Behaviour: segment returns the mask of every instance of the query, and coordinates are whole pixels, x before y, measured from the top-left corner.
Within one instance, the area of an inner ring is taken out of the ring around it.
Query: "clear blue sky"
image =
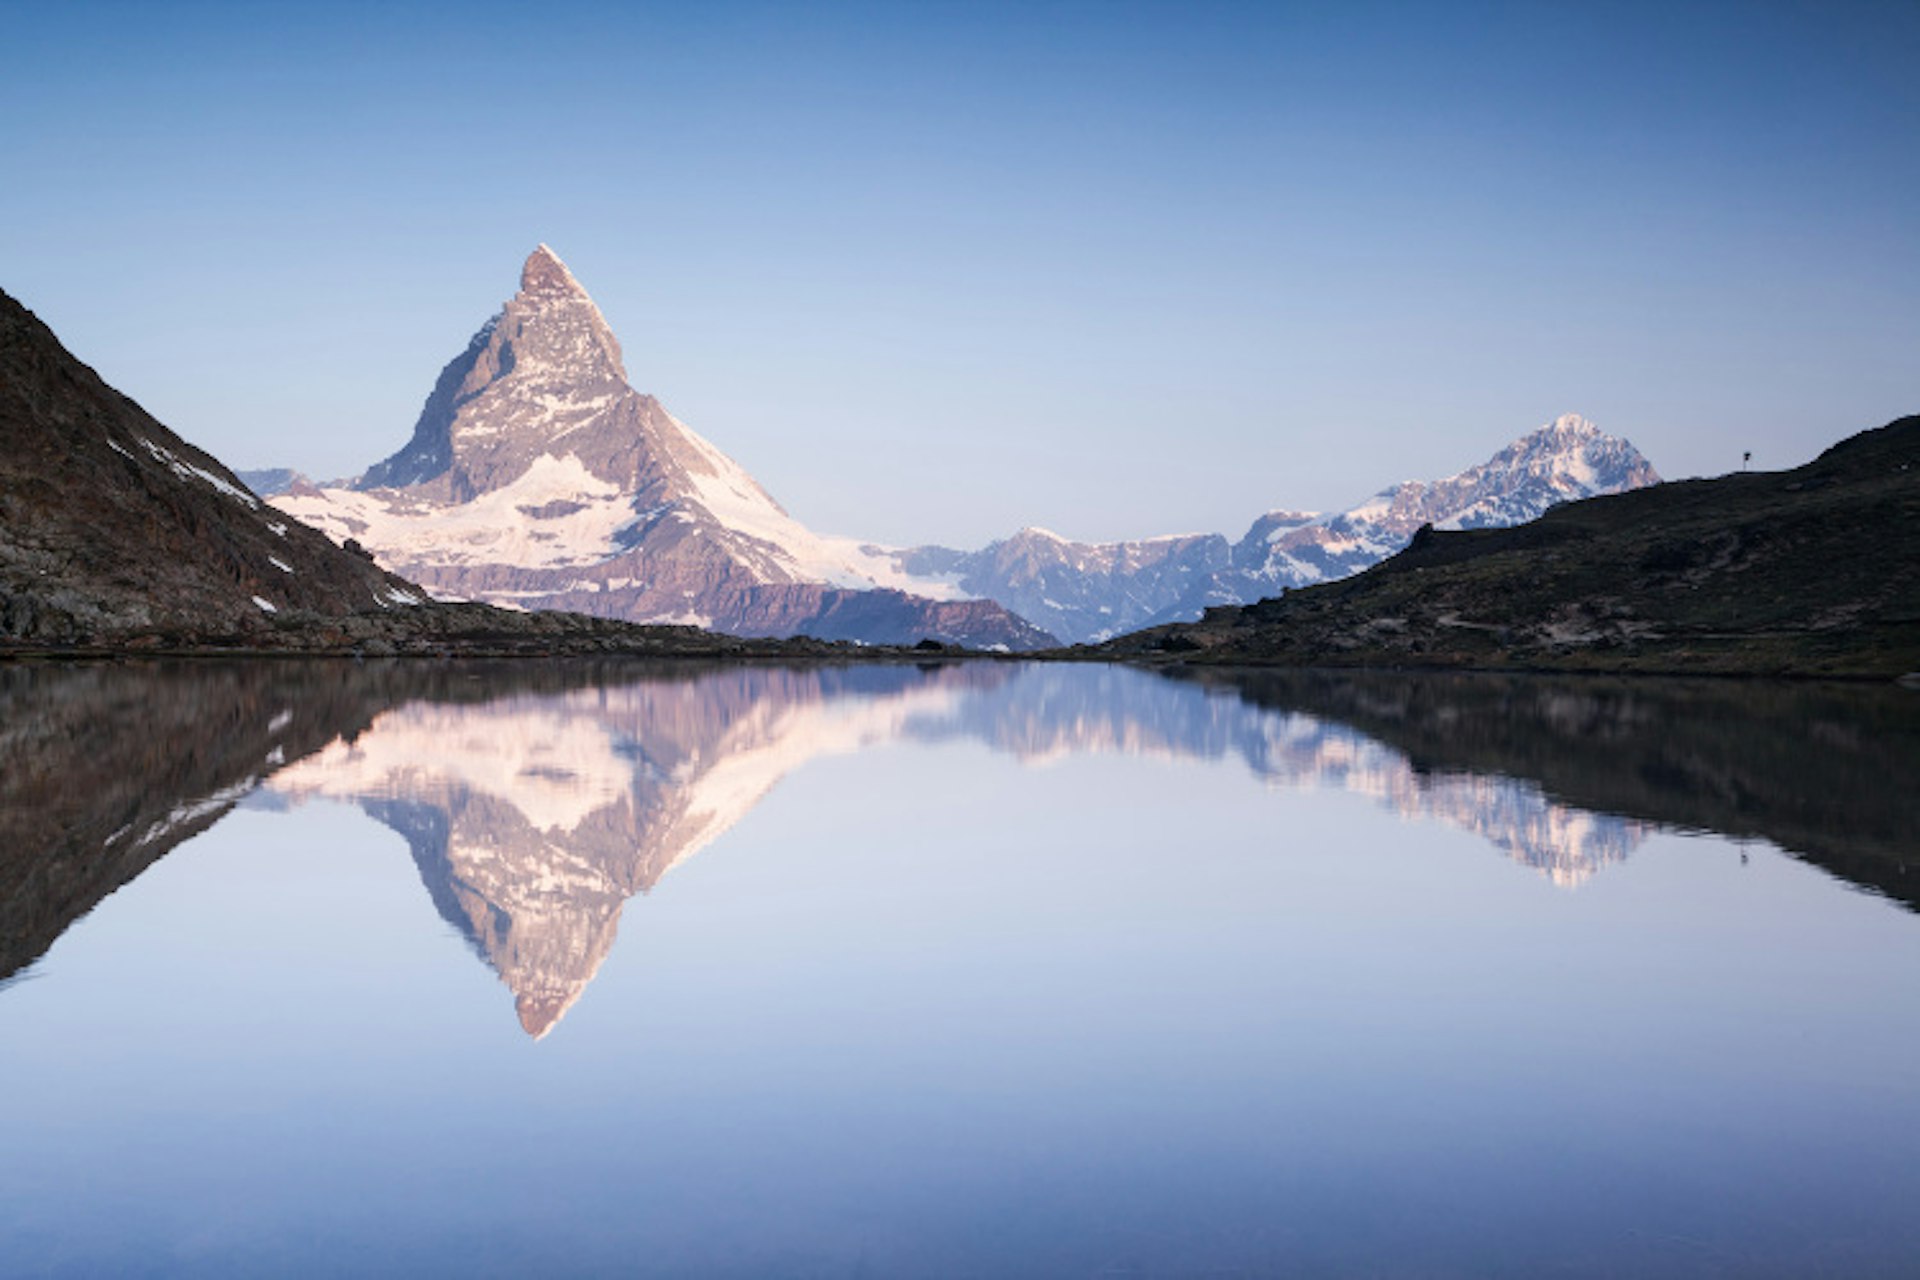
[[[40,313],[78,354],[181,433],[237,466],[288,464],[322,476],[353,473],[402,444],[439,368],[513,289],[522,257],[543,239],[565,256],[622,337],[634,382],[744,463],[797,515],[830,532],[971,544],[1031,522],[1087,538],[1244,527],[1262,509],[1345,505],[1392,480],[1452,473],[1552,415],[1575,410],[1632,439],[1670,476],[1799,463],[1835,439],[1920,406],[1920,5],[995,5],[129,5],[0,1],[0,285]]]

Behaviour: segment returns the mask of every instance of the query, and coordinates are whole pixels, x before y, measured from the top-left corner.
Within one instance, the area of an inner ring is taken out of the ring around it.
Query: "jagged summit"
[[[552,250],[542,243],[529,255],[522,269],[519,291],[474,334],[466,349],[442,370],[406,446],[362,475],[352,486],[359,491],[432,485],[432,498],[462,502],[513,483],[559,440],[599,417],[623,398],[632,396],[619,343],[589,294]],[[634,433],[622,422],[613,435],[624,441]]]
[[[1570,412],[1514,440],[1484,463],[1439,481],[1401,483],[1334,519],[1348,525],[1371,524],[1390,538],[1404,539],[1425,522],[1444,528],[1471,528],[1522,523],[1537,517],[1557,502],[1657,483],[1660,477],[1629,441],[1604,434],[1596,424]]]
[[[547,293],[573,294],[586,299],[586,291],[574,277],[562,259],[546,243],[541,243],[531,252],[523,265],[520,282],[520,294]]]

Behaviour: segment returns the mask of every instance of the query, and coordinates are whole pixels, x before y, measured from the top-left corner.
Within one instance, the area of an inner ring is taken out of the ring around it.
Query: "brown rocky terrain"
[[[269,634],[278,614],[347,615],[389,613],[423,597],[417,588],[264,504],[218,461],[185,442],[69,354],[45,325],[11,297],[0,294],[0,576],[0,637],[37,644],[74,644],[172,632],[244,638]]]

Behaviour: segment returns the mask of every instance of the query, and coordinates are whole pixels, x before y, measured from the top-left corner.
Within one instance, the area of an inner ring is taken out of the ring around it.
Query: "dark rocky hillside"
[[[1920,670],[1920,416],[1849,438],[1798,469],[1672,483],[1561,505],[1531,523],[1510,528],[1453,532],[1421,531],[1406,550],[1352,579],[1290,592],[1249,606],[1210,609],[1201,622],[1140,631],[1087,651],[1100,656],[1316,666],[1382,665],[1890,677]]]
[[[339,616],[389,612],[425,597],[418,589],[262,503],[223,464],[179,438],[67,352],[48,328],[15,300],[0,293],[0,581],[0,636],[57,645],[168,633],[241,636],[270,633],[279,613]]]

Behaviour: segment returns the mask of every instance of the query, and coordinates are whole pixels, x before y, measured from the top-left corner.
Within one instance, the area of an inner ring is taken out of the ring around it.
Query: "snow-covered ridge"
[[[177,477],[183,480],[198,480],[205,483],[221,494],[251,509],[259,509],[259,500],[252,494],[204,468],[193,465],[183,460],[171,450],[140,436],[135,436],[135,441],[144,448],[155,461],[166,467]],[[125,456],[132,457],[126,450],[109,438],[107,442],[109,447]]]
[[[842,587],[895,589],[934,599],[956,599],[962,595],[950,580],[902,572],[893,550],[851,538],[819,535],[792,517],[740,465],[694,431],[667,414],[692,450],[687,472],[693,492],[684,502],[698,508],[731,535],[761,543],[793,581],[826,583]]]
[[[281,495],[277,506],[342,542],[351,537],[371,548],[406,548],[403,563],[422,560],[451,564],[511,564],[529,567],[577,566],[598,563],[617,551],[616,534],[635,519],[630,501],[612,484],[597,479],[575,456],[542,455],[509,485],[460,504],[435,503],[409,497],[404,491],[329,490],[318,493]],[[565,501],[572,509],[557,517],[527,520],[522,512]]]

